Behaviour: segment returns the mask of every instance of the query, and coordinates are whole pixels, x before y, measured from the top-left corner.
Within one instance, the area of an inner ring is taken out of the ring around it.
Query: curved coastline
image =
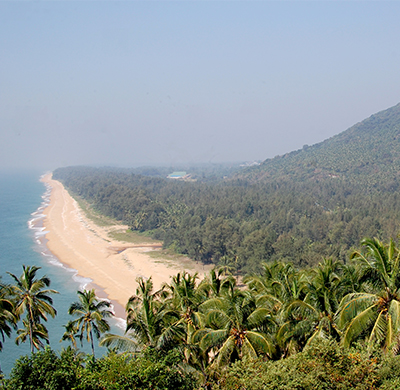
[[[96,225],[86,217],[77,203],[59,181],[53,180],[51,173],[41,177],[41,181],[45,184],[46,188],[42,204],[32,216],[29,226],[35,230],[36,239],[43,250],[42,255],[50,257],[49,261],[55,265],[63,267],[66,271],[74,273],[73,278],[80,283],[81,288],[94,288],[98,297],[110,300],[113,305],[116,316],[125,320],[126,316],[124,308],[128,300],[136,292],[137,284],[136,279],[139,275],[147,278],[152,277],[155,289],[159,289],[164,282],[169,282],[171,276],[184,269],[191,273],[198,272],[200,276],[209,271],[210,267],[197,264],[189,260],[182,264],[174,261],[151,258],[146,252],[150,249],[144,245],[137,246],[110,239],[106,228]]]

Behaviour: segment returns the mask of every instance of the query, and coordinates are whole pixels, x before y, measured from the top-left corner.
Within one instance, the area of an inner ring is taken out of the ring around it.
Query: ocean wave
[[[65,273],[70,274],[70,278],[77,284],[77,289],[84,290],[94,281],[90,278],[80,276],[77,270],[67,266],[58,259],[48,248],[46,244],[47,241],[44,236],[49,232],[44,225],[44,220],[46,216],[43,212],[47,208],[50,203],[51,186],[46,183],[45,182],[46,190],[42,197],[43,201],[36,211],[30,214],[34,217],[28,221],[28,228],[33,231],[38,251],[49,264],[56,267],[62,268]],[[126,327],[126,322],[123,318],[115,317],[112,318],[117,328],[125,331]],[[112,302],[105,298],[96,297],[100,300],[105,300]],[[115,315],[113,304],[111,302],[111,309]]]
[[[114,317],[116,327],[124,331],[126,330],[126,326],[127,324],[126,320],[123,319],[118,317]]]

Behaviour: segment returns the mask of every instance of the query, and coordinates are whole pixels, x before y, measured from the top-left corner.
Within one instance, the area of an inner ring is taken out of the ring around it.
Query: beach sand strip
[[[164,282],[170,282],[172,276],[184,270],[193,274],[197,272],[201,278],[210,271],[211,266],[205,266],[189,259],[177,260],[163,259],[162,256],[156,259],[149,256],[148,250],[160,250],[161,246],[160,242],[154,243],[132,244],[113,240],[108,234],[109,229],[95,224],[92,220],[88,219],[76,201],[68,192],[60,182],[52,179],[52,174],[43,176],[42,181],[51,187],[50,204],[44,211],[45,217],[44,223],[46,234],[48,248],[64,265],[77,270],[79,276],[92,279],[93,284],[90,288],[98,286],[96,293],[103,297],[107,297],[115,306],[116,314],[120,317],[125,316],[124,308],[129,298],[136,293],[137,283],[137,277],[152,278],[154,285],[154,289],[159,289]],[[119,226],[123,229],[127,227]]]

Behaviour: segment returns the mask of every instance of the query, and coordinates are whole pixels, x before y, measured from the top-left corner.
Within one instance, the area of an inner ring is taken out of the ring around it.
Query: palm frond
[[[374,323],[378,315],[378,313],[376,305],[371,305],[366,309],[355,316],[351,321],[343,334],[342,342],[345,347],[348,348],[354,340],[356,338],[372,324]]]
[[[273,344],[267,339],[266,335],[264,335],[258,332],[248,331],[246,333],[246,339],[247,337],[246,343],[250,344],[255,351],[257,355],[266,355],[271,358],[274,354],[275,352],[275,348]]]
[[[339,328],[343,328],[353,319],[361,312],[372,305],[375,305],[378,299],[378,298],[375,294],[361,293],[352,293],[354,294],[349,294],[343,298],[339,306],[337,317],[337,321]]]
[[[233,352],[235,348],[235,342],[233,338],[234,337],[228,337],[218,351],[216,360],[215,361],[216,366],[219,367],[227,365],[227,364],[230,360]]]
[[[99,345],[109,348],[115,348],[119,351],[130,352],[135,352],[139,350],[140,346],[138,342],[133,338],[133,335],[128,333],[123,336],[119,335],[111,334],[105,334],[101,339]]]

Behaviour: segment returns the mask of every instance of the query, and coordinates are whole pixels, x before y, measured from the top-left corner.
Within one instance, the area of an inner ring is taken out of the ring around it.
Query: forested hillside
[[[105,168],[72,167],[57,169],[53,178],[60,180],[75,194],[84,198],[97,210],[127,223],[133,230],[150,232],[154,237],[164,240],[164,245],[200,261],[229,265],[247,272],[257,270],[262,261],[286,260],[303,267],[317,264],[324,257],[333,257],[346,261],[350,249],[357,246],[363,237],[395,237],[399,232],[400,210],[399,184],[400,166],[400,104],[370,117],[346,131],[322,143],[266,161],[260,166],[246,169],[229,178],[210,182],[180,182],[157,177],[139,175],[134,171]]]
[[[310,180],[317,181],[327,179],[334,179],[348,184],[352,183],[366,190],[377,189],[398,190],[400,174],[400,104],[375,114],[345,131],[323,142],[310,146],[305,145],[301,150],[296,151],[264,161],[260,166],[250,168],[239,176],[248,179],[270,181],[301,180]]]

